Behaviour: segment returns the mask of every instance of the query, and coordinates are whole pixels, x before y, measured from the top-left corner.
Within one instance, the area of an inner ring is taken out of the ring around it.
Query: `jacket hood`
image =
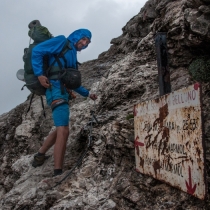
[[[69,35],[67,39],[72,43],[75,44],[81,39],[85,37],[89,38],[90,42],[91,40],[92,35],[91,32],[87,29],[79,29],[75,31]],[[83,49],[87,48],[87,47],[88,45],[82,48]]]

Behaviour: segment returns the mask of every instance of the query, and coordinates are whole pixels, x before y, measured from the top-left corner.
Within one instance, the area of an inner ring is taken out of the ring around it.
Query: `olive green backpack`
[[[30,100],[28,109],[26,115],[30,109],[32,101],[33,98],[35,94],[39,96],[40,96],[43,109],[44,110],[44,105],[42,95],[45,95],[46,89],[46,88],[41,85],[39,81],[37,76],[35,75],[33,70],[31,61],[32,51],[34,47],[38,44],[47,40],[48,40],[53,37],[51,33],[50,33],[48,29],[40,24],[39,20],[35,20],[30,22],[28,26],[29,30],[28,34],[30,38],[29,45],[29,47],[24,49],[23,62],[24,60],[24,69],[22,69],[18,70],[16,75],[18,79],[25,82],[25,84],[22,88],[21,90],[23,90],[25,86],[29,89],[32,94]],[[45,72],[49,67],[49,61],[48,56],[44,56],[43,59],[43,72]],[[31,40],[33,40],[33,43],[31,43]],[[45,116],[45,112],[44,111],[44,116]]]
[[[33,94],[40,95],[45,95],[45,93],[46,89],[41,85],[38,79],[34,74],[32,67],[31,59],[32,53],[33,48],[38,44],[49,39],[53,37],[52,35],[46,27],[42,26],[38,20],[35,20],[31,22],[28,24],[29,30],[28,34],[30,38],[30,42],[31,42],[31,38],[34,42],[33,43],[29,43],[29,47],[24,49],[23,62],[24,60],[24,80],[26,84],[23,86],[26,86]],[[48,67],[48,56],[44,56],[43,61],[43,72],[45,72]]]

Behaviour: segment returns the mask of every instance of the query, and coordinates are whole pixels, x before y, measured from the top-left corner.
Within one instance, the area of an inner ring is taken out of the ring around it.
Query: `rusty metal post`
[[[159,80],[159,88],[160,96],[164,95],[171,92],[170,75],[168,64],[168,60],[167,47],[166,33],[164,32],[158,32],[155,37],[155,42],[157,57],[158,72]]]

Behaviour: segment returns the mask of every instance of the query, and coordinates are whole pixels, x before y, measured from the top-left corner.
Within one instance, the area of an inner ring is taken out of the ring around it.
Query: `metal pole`
[[[155,37],[155,42],[157,57],[158,74],[159,80],[159,90],[160,96],[164,95],[171,92],[170,73],[168,65],[168,61],[167,46],[166,33],[164,32],[158,32]]]

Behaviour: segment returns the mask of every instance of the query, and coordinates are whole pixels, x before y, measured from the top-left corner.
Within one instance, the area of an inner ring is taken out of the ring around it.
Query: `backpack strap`
[[[65,64],[65,68],[67,68],[67,61],[64,55],[65,55],[65,54],[68,50],[72,50],[71,45],[70,47],[70,42],[68,39],[64,47],[58,56],[57,57],[59,61],[59,58],[62,58],[63,59]],[[60,68],[61,64],[62,65],[60,61],[60,64],[58,63]],[[58,62],[57,60],[56,61]]]
[[[56,66],[54,69],[53,67],[56,62],[58,62],[59,58],[62,58],[64,61],[66,67],[67,65],[67,61],[65,57],[64,58],[65,53],[69,50],[73,50],[72,49],[70,45],[70,41],[68,40],[67,39],[66,43],[61,51],[58,55],[54,55],[55,59],[53,62],[46,71],[46,74],[47,78],[52,79],[49,77],[56,75],[58,75],[60,71],[63,68],[60,68],[60,65],[57,69]],[[60,61],[60,63],[62,67],[62,63]],[[57,56],[58,60],[56,58]],[[59,66],[59,63],[58,64]]]
[[[78,71],[78,65],[81,65],[81,63],[77,61],[76,64],[76,68]]]
[[[45,109],[44,111],[44,105],[43,98],[44,97],[40,96],[42,108],[43,108],[43,114],[46,119]]]
[[[53,62],[50,66],[47,71],[47,77],[50,79],[55,79],[60,80],[61,89],[61,93],[63,96],[64,92],[64,85],[61,81],[61,79],[66,73],[65,68],[67,68],[67,61],[64,55],[68,50],[72,50],[71,45],[70,47],[70,42],[71,41],[67,40],[65,45],[62,50],[58,55],[54,55],[55,60]],[[64,67],[60,60],[61,57],[64,61]],[[58,65],[58,67],[54,67],[54,65],[57,61]]]
[[[35,94],[33,93],[32,93],[29,104],[28,108],[26,112],[26,113],[25,117],[27,115],[30,110],[32,102],[33,99]],[[45,109],[44,111],[44,104],[42,96],[40,96],[42,108],[43,108],[43,114],[46,119]]]
[[[65,75],[66,71],[63,67],[63,66],[58,56],[54,56],[56,61],[57,61],[58,65],[60,69],[60,71],[58,73],[58,80],[60,80],[61,89],[61,93],[63,96],[64,92],[64,86],[62,82],[61,83],[61,78]]]
[[[50,71],[52,67],[56,62],[56,60],[53,61],[53,62],[46,71],[45,73],[47,78],[49,78],[50,74],[49,76],[50,72]]]
[[[30,110],[32,102],[32,100],[34,97],[34,93],[32,93],[29,104],[27,111],[26,110],[26,114],[25,117],[27,114]]]

